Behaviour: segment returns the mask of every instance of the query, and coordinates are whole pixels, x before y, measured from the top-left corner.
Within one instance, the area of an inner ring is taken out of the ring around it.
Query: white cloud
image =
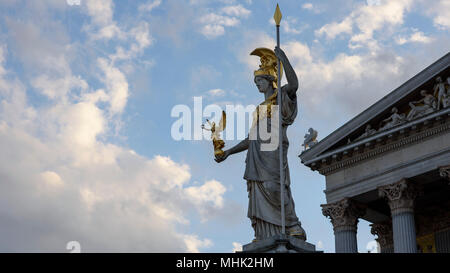
[[[238,18],[233,17],[229,17],[224,15],[219,15],[214,13],[210,13],[201,17],[200,20],[201,23],[213,25],[230,26],[235,26],[240,22]]]
[[[46,29],[46,32],[32,22],[7,18],[6,23],[11,34],[10,40],[19,58],[31,79],[30,82],[33,87],[50,99],[66,99],[68,90],[74,89],[78,89],[83,92],[88,87],[84,79],[73,74],[69,64],[70,58],[75,52],[73,47],[66,45],[68,41],[66,34],[60,25],[51,23],[45,21],[42,23]],[[56,35],[48,35],[49,32]]]
[[[56,173],[52,171],[45,171],[40,174],[40,175],[44,183],[52,187],[60,187],[64,185],[64,183],[60,176]]]
[[[349,47],[353,49],[363,47],[367,47],[373,50],[378,49],[378,44],[374,37],[375,31],[386,30],[395,26],[401,26],[404,21],[404,16],[406,12],[410,10],[413,2],[413,0],[397,0],[393,1],[381,0],[379,4],[364,5],[360,5],[341,21],[339,22],[333,22],[325,25],[315,32],[317,36],[326,35],[328,39],[333,39],[342,34],[347,34],[352,35],[349,42]],[[381,34],[389,36],[389,32]]]
[[[67,95],[67,91],[73,89],[78,88],[83,91],[89,87],[88,86],[85,80],[78,76],[67,75],[66,77],[60,77],[52,78],[48,74],[44,74],[39,76],[32,80],[32,85],[39,90],[50,99],[55,99],[59,97],[64,97]]]
[[[93,38],[96,39],[111,39],[115,37],[123,37],[123,34],[120,28],[114,23],[114,24],[107,25],[102,27],[98,32],[98,33],[92,35]]]
[[[430,43],[432,40],[433,39],[427,36],[422,32],[416,31],[418,32],[415,32],[411,35],[410,40],[412,42]]]
[[[225,28],[221,25],[213,25],[209,24],[202,27],[201,32],[206,38],[211,39],[221,36],[225,33]]]
[[[303,9],[306,10],[315,14],[318,14],[322,12],[322,11],[319,7],[320,5],[313,4],[313,3],[308,2],[301,5],[302,10]]]
[[[160,0],[154,0],[140,5],[139,8],[140,11],[150,12],[155,8],[160,6],[162,1]]]
[[[108,56],[113,62],[123,60],[128,61],[143,53],[146,48],[152,45],[153,39],[150,33],[149,28],[149,24],[146,22],[139,22],[137,25],[127,32],[124,32],[124,36],[125,36],[130,45],[127,51],[122,46],[118,46],[115,53]]]
[[[212,89],[207,92],[207,93],[212,96],[224,96],[226,92],[222,89]]]
[[[98,58],[97,63],[98,66],[105,76],[102,80],[106,86],[106,93],[110,106],[110,114],[118,114],[122,113],[126,105],[129,94],[129,85],[124,71],[120,70],[115,63],[120,61],[129,62],[131,61],[144,52],[145,49],[152,45],[153,39],[149,30],[149,23],[142,21],[139,22],[127,32],[122,32],[122,39],[128,42],[129,46],[128,49],[124,49],[122,46],[118,46],[114,54],[109,54],[107,59],[102,57]],[[132,70],[134,66],[128,66]]]
[[[211,105],[216,105],[224,109],[231,105],[235,105],[233,106],[239,105],[243,106],[242,99],[246,97],[246,95],[241,93],[239,93],[234,90],[226,90],[218,88],[214,89],[212,89],[207,91],[202,97],[207,102]],[[216,124],[220,119],[219,118],[219,120],[215,120]],[[205,132],[208,136],[209,138],[209,133]]]
[[[18,219],[14,226],[8,226],[8,221],[0,223],[4,235],[0,239],[3,251],[64,251],[64,244],[76,237],[85,251],[187,251],[198,252],[200,248],[211,247],[212,241],[191,234],[186,236],[178,231],[175,224],[188,225],[187,215],[194,210],[200,212],[203,219],[209,219],[207,207],[216,211],[225,207],[223,196],[225,189],[220,182],[213,180],[197,186],[187,186],[191,176],[188,165],[176,163],[168,157],[156,156],[152,159],[148,159],[122,147],[98,140],[97,136],[102,133],[105,124],[95,122],[106,121],[104,112],[91,103],[71,103],[65,106],[57,105],[51,106],[68,113],[58,119],[42,110],[34,109],[39,113],[32,119],[35,125],[38,118],[43,125],[52,121],[54,126],[39,129],[52,131],[56,127],[54,134],[60,136],[57,140],[41,139],[38,132],[33,132],[33,122],[22,128],[8,114],[6,107],[9,103],[15,103],[9,98],[4,98],[4,102],[0,107],[1,126],[0,133],[0,176],[3,180],[0,184],[0,198],[4,209],[0,213],[2,219]],[[26,243],[21,243],[22,237],[26,238]],[[63,205],[64,210],[59,209]]]
[[[415,31],[408,37],[400,36],[395,39],[397,44],[402,45],[408,43],[429,43],[433,41],[433,40],[431,37],[427,36],[422,32],[417,30],[413,30]]]
[[[123,35],[121,30],[113,19],[114,4],[112,0],[91,0],[86,2],[87,12],[91,17],[93,26],[87,26],[88,32],[95,39],[110,39],[116,37],[122,37]],[[90,30],[92,27],[97,28],[98,32],[92,34]]]
[[[98,65],[105,75],[104,82],[106,84],[107,88],[110,98],[110,109],[113,114],[117,113],[121,113],[124,109],[129,95],[128,88],[128,83],[124,74],[104,58],[98,58]]]
[[[94,22],[99,25],[106,25],[112,22],[113,14],[113,9],[114,9],[112,0],[93,0],[91,1],[86,1],[86,5],[89,15],[91,15]]]
[[[241,5],[235,5],[233,6],[227,6],[223,8],[222,9],[223,12],[228,15],[231,16],[241,17],[246,18],[250,15],[251,11],[245,8]]]
[[[59,117],[55,117],[58,121],[61,127],[60,135],[69,144],[88,149],[93,147],[96,144],[98,136],[106,131],[106,120],[102,112],[94,103],[84,102],[78,102],[65,106],[65,109],[59,113]],[[58,109],[58,111],[62,109]]]
[[[395,39],[397,44],[402,45],[408,43],[409,40],[407,38],[403,37],[398,37]]]
[[[325,25],[315,32],[316,36],[320,36],[325,34],[328,39],[333,39],[337,36],[343,33],[350,34],[352,33],[352,22],[350,18],[345,18],[344,20],[339,23],[335,22],[331,23]]]
[[[309,10],[313,10],[313,8],[314,8],[312,3],[304,3],[302,6],[303,9]]]
[[[223,197],[222,197],[226,190],[226,188],[219,182],[215,180],[205,182],[201,187],[189,187],[185,189],[187,195],[193,202],[197,204],[202,205],[207,202],[211,203],[215,208],[222,208],[224,203]]]
[[[160,188],[166,191],[178,188],[182,188],[189,180],[191,176],[188,165],[181,165],[177,164],[167,157],[156,156],[151,163],[146,165],[150,173],[156,174],[151,176],[151,180],[147,177],[151,182],[151,183]],[[163,174],[160,170],[165,169],[165,171]],[[193,189],[197,189],[195,186]]]
[[[21,55],[19,57],[23,60],[28,60],[27,65],[37,66],[38,68],[53,72],[59,75],[66,72],[69,69],[66,54],[70,52],[60,44],[66,43],[66,37],[60,32],[61,36],[56,36],[48,37],[48,39],[43,39],[44,34],[40,28],[30,22],[18,21],[8,18],[7,21],[8,28],[11,32],[11,37],[17,44],[17,49],[20,50]],[[62,30],[55,26],[48,26],[52,32],[59,32]]]
[[[184,237],[184,241],[187,247],[187,251],[193,253],[197,253],[199,252],[199,248],[203,248],[212,246],[212,242],[208,239],[201,240],[197,238],[199,237],[195,235],[185,235]]]
[[[240,251],[242,251],[242,244],[237,242],[234,242],[232,243],[233,247],[232,252],[234,253]]]
[[[352,113],[356,113],[374,101],[387,91],[386,82],[381,83],[378,78],[390,79],[396,83],[395,79],[404,78],[405,73],[409,71],[407,67],[408,62],[405,59],[387,52],[378,52],[377,54],[355,55],[350,55],[342,53],[338,55],[331,61],[326,61],[313,54],[308,46],[299,42],[289,42],[284,45],[285,50],[302,82],[300,92],[304,93],[303,98],[306,107],[316,115],[325,114],[324,109],[320,107],[324,99],[331,100],[336,107],[338,104],[340,109],[348,109]],[[358,92],[364,92],[364,96],[357,96]]]
[[[150,37],[149,30],[149,26],[147,22],[141,22],[141,23],[130,31],[131,34],[137,42],[136,45],[132,45],[132,47],[134,46],[136,47],[135,51],[141,51],[152,44],[152,38]]]
[[[251,11],[245,8],[241,5],[236,5],[234,6],[228,6],[224,7],[217,12],[210,12],[201,16],[198,21],[202,26],[200,31],[205,37],[209,39],[213,39],[217,37],[225,34],[225,27],[233,27],[237,26],[240,22],[240,18],[246,18],[250,15]]]
[[[106,52],[104,57],[88,59],[83,65],[93,68],[95,72],[89,75],[89,79],[73,74],[71,67],[78,56],[62,28],[55,23],[40,24],[41,20],[19,21],[10,18],[7,24],[12,35],[8,37],[8,43],[20,45],[9,48],[0,44],[0,170],[0,213],[2,234],[0,244],[2,251],[23,251],[27,252],[64,251],[68,241],[75,240],[80,241],[83,251],[136,251],[173,252],[190,251],[197,252],[212,245],[211,240],[199,236],[188,230],[191,218],[196,215],[204,221],[226,210],[225,188],[218,180],[209,180],[204,183],[190,185],[191,173],[188,165],[179,163],[169,157],[157,155],[147,158],[127,148],[105,140],[105,135],[120,119],[130,92],[126,75],[114,61],[132,61],[152,42],[147,23],[137,23],[118,39],[129,43],[130,47],[114,53]],[[93,26],[89,31],[117,25],[112,19],[113,9],[111,1],[93,1],[87,3]],[[23,65],[30,73],[29,82],[21,82],[14,72],[6,68],[8,54],[18,56]],[[31,105],[27,96],[29,85],[50,99],[43,105]],[[91,78],[105,86],[94,90],[90,82]],[[54,36],[41,32],[44,26],[49,28]],[[95,39],[81,46],[95,45]],[[117,41],[106,35],[111,42]]]
[[[434,23],[436,27],[446,30],[450,29],[450,1],[446,0],[440,0],[438,1],[433,1],[431,4],[430,1],[422,1],[424,6],[425,12],[431,17],[432,17]]]
[[[5,45],[1,45],[3,46],[0,46],[0,76],[2,76],[4,75],[6,71],[4,67],[3,66],[5,61],[5,57],[7,53],[7,49]]]

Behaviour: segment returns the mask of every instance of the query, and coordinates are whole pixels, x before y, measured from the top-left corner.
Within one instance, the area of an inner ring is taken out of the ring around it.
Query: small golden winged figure
[[[222,116],[218,126],[216,126],[215,122],[210,122],[207,118],[206,120],[211,128],[205,128],[204,124],[201,125],[201,128],[208,131],[211,131],[211,138],[213,143],[214,149],[214,156],[219,156],[223,155],[224,151],[222,149],[225,145],[224,141],[220,138],[220,132],[221,132],[225,129],[226,125],[226,114],[223,110],[222,112]]]

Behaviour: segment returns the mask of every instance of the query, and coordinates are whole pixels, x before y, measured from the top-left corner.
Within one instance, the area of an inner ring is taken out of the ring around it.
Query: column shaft
[[[335,252],[338,253],[357,253],[358,251],[357,246],[357,242],[356,231],[354,230],[345,230],[343,231],[339,231],[335,232]]]
[[[394,250],[395,253],[417,253],[416,233],[415,228],[414,213],[410,212],[406,212],[391,216],[392,217],[393,230]]]
[[[384,186],[378,188],[380,196],[385,197],[387,200],[391,210],[392,220],[392,226],[394,246],[394,253],[416,253],[417,249],[415,225],[414,214],[414,203],[415,199],[419,193],[419,189],[405,179],[403,179],[396,183]]]

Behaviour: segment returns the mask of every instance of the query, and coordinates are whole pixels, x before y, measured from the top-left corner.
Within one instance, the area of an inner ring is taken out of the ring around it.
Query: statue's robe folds
[[[267,138],[260,134],[260,127],[264,122],[268,126],[263,126],[262,130],[272,131],[278,135],[278,116],[277,111],[273,111],[270,117],[261,118],[256,125],[251,128],[249,135],[249,145],[246,160],[246,167],[244,177],[247,182],[247,188],[249,196],[248,216],[251,220],[255,233],[255,239],[260,240],[281,233],[281,219],[280,172],[279,159],[278,138],[275,138],[276,141],[275,146],[270,149],[266,146],[271,140],[262,140]],[[282,117],[283,158],[284,166],[285,188],[284,192],[285,214],[285,222],[288,234],[299,231],[301,225],[296,215],[294,202],[291,194],[289,169],[287,159],[287,155],[289,143],[286,133],[287,127],[293,123],[297,115],[297,97],[291,98],[284,92],[282,92],[282,105],[281,109]]]

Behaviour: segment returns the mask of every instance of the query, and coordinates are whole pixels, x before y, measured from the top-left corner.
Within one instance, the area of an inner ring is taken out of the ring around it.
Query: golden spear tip
[[[277,26],[279,26],[282,18],[282,14],[279,7],[278,2],[276,8],[274,15],[274,19]]]

